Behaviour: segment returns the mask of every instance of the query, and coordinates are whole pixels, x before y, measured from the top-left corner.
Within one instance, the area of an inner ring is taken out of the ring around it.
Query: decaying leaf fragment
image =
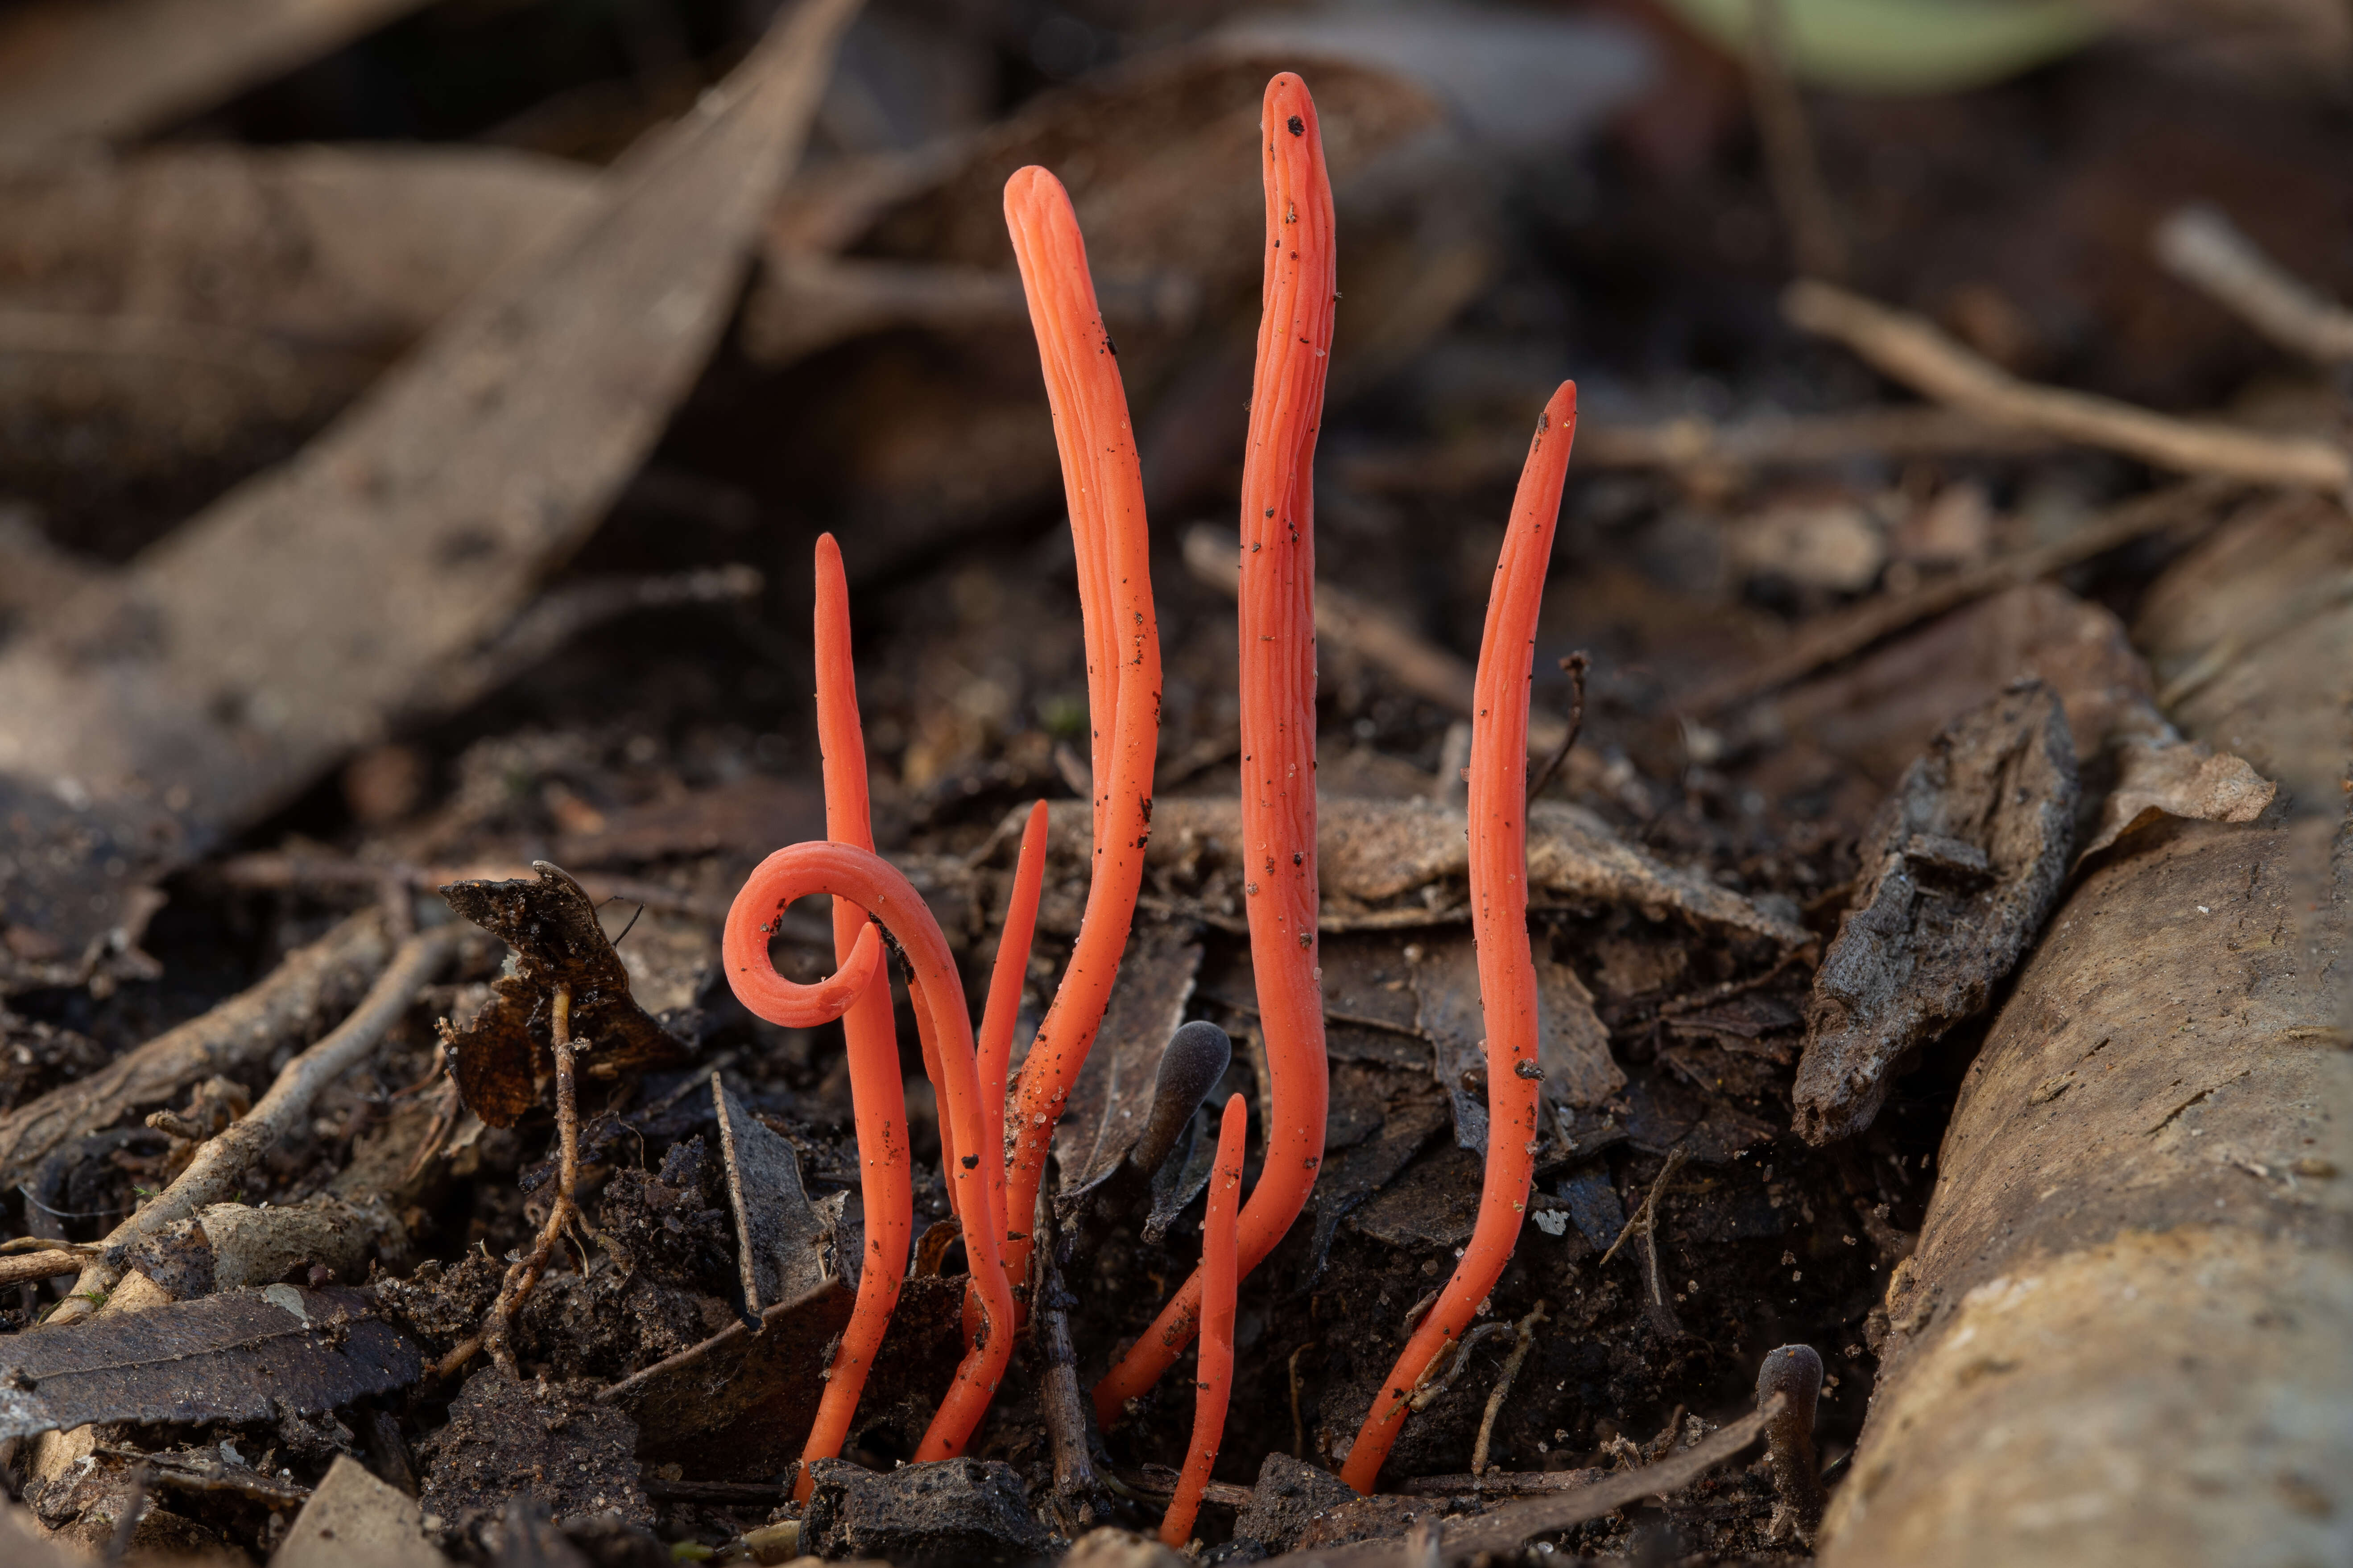
[[[2238,823],[2254,821],[2275,798],[2278,785],[2262,776],[2242,758],[2171,735],[2169,729],[2160,734],[2127,739],[2117,746],[2118,779],[2105,799],[2092,836],[2078,856],[2079,861],[2167,817]]]
[[[598,921],[594,903],[574,879],[554,865],[534,861],[539,880],[468,881],[445,885],[440,893],[457,913],[506,941],[512,950],[506,971],[493,983],[491,998],[469,1024],[442,1028],[452,1076],[468,1108],[491,1126],[509,1127],[537,1100],[540,1064],[549,1060],[552,994],[559,985],[571,991],[570,1026],[574,1039],[593,1051],[591,1075],[685,1060],[691,1054],[633,1000],[628,973]]]
[[[353,1291],[274,1285],[137,1310],[105,1313],[69,1330],[17,1334],[0,1341],[0,1438],[24,1437],[105,1421],[142,1425],[267,1421],[283,1414],[321,1415],[360,1398],[406,1387],[421,1374],[418,1352],[398,1331],[375,1318],[368,1300]]]
[[[564,233],[483,285],[295,460],[233,490],[124,570],[84,590],[0,651],[0,986],[79,984],[106,953],[132,950],[159,899],[153,881],[207,844],[287,800],[397,715],[432,703],[443,679],[507,624],[548,566],[576,550],[655,442],[730,319],[752,235],[779,177],[796,156],[852,0],[807,0],[792,8],[721,88],[608,174]]]
[[[1419,1001],[1417,1026],[1430,1042],[1435,1073],[1452,1104],[1458,1144],[1483,1153],[1487,1137],[1483,1010],[1481,1005],[1474,942],[1467,935],[1428,944],[1424,958],[1414,966],[1412,985]],[[1546,955],[1538,959],[1539,1059],[1546,1104],[1579,1109],[1598,1107],[1626,1086],[1626,1076],[1609,1054],[1608,1031],[1596,1012],[1592,997],[1570,967]]]
[[[731,1206],[734,1216],[746,1309],[752,1312],[806,1296],[835,1278],[855,1288],[859,1247],[840,1245],[848,1193],[811,1203],[802,1181],[797,1152],[790,1142],[750,1114],[715,1072],[712,1083]]]
[[[338,1455],[316,1491],[310,1497],[271,1560],[273,1568],[440,1568],[448,1561],[424,1538],[421,1510],[415,1500],[379,1479],[349,1455]]]
[[[1065,1205],[1096,1187],[1117,1168],[1147,1125],[1161,1061],[1172,1034],[1183,1021],[1203,953],[1188,926],[1141,920],[1120,963],[1118,981],[1098,1034],[1056,1131],[1056,1155],[1063,1173],[1058,1195]]]
[[[765,1479],[790,1465],[801,1454],[831,1359],[829,1346],[848,1323],[855,1291],[836,1279],[798,1299],[766,1308],[755,1331],[740,1322],[602,1391],[597,1399],[617,1406],[637,1423],[641,1458],[681,1463],[701,1479]],[[900,1418],[910,1448],[952,1380],[963,1349],[960,1329],[965,1279],[919,1274],[906,1280],[860,1402],[854,1433],[882,1420]]]
[[[1812,1143],[1824,1144],[1867,1128],[1884,1102],[1897,1064],[1914,1049],[1980,1010],[2044,922],[2066,874],[2078,789],[2071,732],[2057,693],[2039,680],[2020,683],[1949,725],[1910,768],[1863,837],[1862,884],[1820,969],[1808,1006],[1809,1035],[1795,1083],[1795,1128]]]
[[[1324,933],[1468,923],[1465,816],[1428,800],[1324,798],[1318,806],[1317,838]],[[1726,934],[1794,948],[1810,939],[1803,927],[1715,883],[1702,871],[1669,865],[1624,840],[1589,810],[1564,803],[1539,800],[1529,808],[1527,858],[1532,910],[1629,905],[1657,920],[1673,915]],[[1221,930],[1242,931],[1240,910],[1246,886],[1235,851],[1240,841],[1239,801],[1229,798],[1178,798],[1155,801],[1145,898],[1181,898],[1180,913]],[[1086,801],[1050,806],[1050,871],[1039,922],[1046,931],[1075,930],[1085,882],[1063,871],[1089,861],[1092,816]]]

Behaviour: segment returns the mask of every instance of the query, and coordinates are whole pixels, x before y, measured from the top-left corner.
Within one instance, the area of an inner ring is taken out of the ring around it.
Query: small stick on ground
[[[1722,424],[1692,416],[1639,424],[1581,426],[1577,461],[1582,469],[1661,469],[1716,486],[1744,483],[1753,471],[1842,465],[1861,457],[1897,462],[1922,458],[2041,456],[2060,444],[2038,432],[1995,426],[1979,418],[1934,405],[1869,405],[1819,415],[1766,412]],[[1422,493],[1461,489],[1510,478],[1523,461],[1525,447],[1516,439],[1486,437],[1350,455],[1337,464],[1345,484],[1359,491]]]
[[[1533,1348],[1535,1326],[1546,1320],[1546,1304],[1541,1300],[1516,1324],[1516,1341],[1488,1398],[1475,1442],[1471,1471],[1474,1479],[1486,1471],[1493,1431],[1504,1403]]]
[[[1035,1204],[1032,1230],[1039,1244],[1033,1248],[1033,1335],[1045,1369],[1039,1403],[1051,1447],[1054,1479],[1054,1507],[1061,1531],[1073,1539],[1098,1522],[1101,1485],[1092,1458],[1095,1435],[1092,1405],[1077,1375],[1075,1349],[1069,1324],[1069,1310],[1077,1300],[1064,1286],[1059,1261],[1060,1247],[1050,1194],[1041,1186]]]
[[[27,1177],[40,1161],[67,1142],[111,1125],[137,1106],[164,1103],[204,1079],[264,1063],[279,1047],[298,1041],[382,972],[396,952],[379,912],[372,910],[351,916],[321,939],[289,954],[271,973],[247,990],[146,1043],[84,1079],[67,1083],[0,1117],[0,1184],[12,1187]]]
[[[121,1563],[128,1552],[147,1508],[152,1470],[150,1463],[142,1458],[132,1468],[126,1492],[120,1505],[116,1525],[100,1561],[110,1564]]]
[[[1768,184],[1789,244],[1792,262],[1799,274],[1835,282],[1845,280],[1849,264],[1848,248],[1820,165],[1816,143],[1804,103],[1788,66],[1787,21],[1781,0],[1748,0],[1748,41],[1745,58],[1751,107],[1763,152]]]
[[[2169,271],[2239,317],[2274,344],[2327,365],[2353,362],[2353,313],[2278,265],[2216,207],[2200,203],[2177,209],[2160,223],[2152,238],[2157,259]]]
[[[1418,1412],[1426,1409],[1442,1396],[1466,1368],[1473,1348],[1487,1338],[1512,1332],[1512,1325],[1506,1322],[1489,1322],[1473,1329],[1460,1341],[1451,1363],[1442,1374],[1418,1386],[1409,1400],[1410,1408]]]
[[[1679,1145],[1670,1151],[1659,1174],[1651,1185],[1643,1202],[1628,1220],[1620,1234],[1597,1265],[1597,1269],[1606,1266],[1630,1237],[1651,1229],[1654,1222],[1656,1208],[1662,1195],[1689,1156]]]
[[[43,1248],[0,1259],[0,1287],[78,1273],[83,1266],[90,1249],[66,1244],[49,1243]]]
[[[1559,669],[1571,680],[1571,695],[1565,732],[1558,744],[1528,789],[1526,797],[1531,803],[1537,798],[1567,761],[1581,732],[1586,703],[1587,676],[1591,664],[1588,653],[1579,649],[1558,659]]]
[[[2089,520],[2063,539],[1962,571],[1906,594],[1882,595],[1841,614],[1825,616],[1802,628],[1787,651],[1735,673],[1679,700],[1683,711],[1702,718],[1786,687],[1924,621],[2008,588],[2041,580],[2181,521],[2217,515],[2236,487],[2201,479],[2137,496]]]
[[[403,945],[356,1009],[330,1034],[290,1061],[250,1111],[199,1148],[177,1179],[107,1237],[99,1254],[86,1261],[70,1296],[47,1321],[57,1326],[90,1316],[120,1281],[132,1244],[153,1237],[210,1205],[232,1200],[250,1168],[306,1120],[319,1091],[353,1069],[383,1038],[455,950],[459,938],[455,928],[442,927],[412,938]]]
[[[1799,329],[1841,342],[1880,372],[1938,401],[1996,423],[2038,429],[2080,444],[2108,448],[2178,473],[2211,475],[2263,484],[2309,488],[2339,496],[2353,485],[2353,456],[2338,444],[2312,438],[2275,437],[2215,421],[2174,417],[2106,397],[2023,381],[1957,343],[1927,320],[1810,279],[1792,284],[1783,297],[1784,315]]]
[[[484,1324],[480,1342],[487,1346],[498,1365],[512,1376],[520,1376],[508,1338],[512,1318],[533,1292],[577,1212],[575,1194],[578,1168],[578,1122],[575,1068],[575,1044],[569,1028],[570,988],[559,985],[552,994],[552,1048],[554,1065],[559,1152],[556,1196],[530,1254],[511,1268]]]
[[[227,858],[206,872],[231,888],[324,893],[357,888],[377,888],[389,878],[414,889],[436,889],[454,881],[529,879],[536,874],[522,863],[487,860],[468,864],[426,865],[400,862],[375,864],[334,855],[260,851]],[[730,909],[729,901],[639,879],[583,871],[573,879],[599,905],[616,900],[639,904],[651,911],[723,921]],[[829,948],[832,937],[822,922],[786,910],[778,922],[777,935],[787,941]]]
[[[1320,646],[1348,652],[1385,672],[1408,692],[1459,714],[1469,716],[1475,707],[1475,670],[1470,663],[1439,646],[1387,609],[1320,579],[1315,585],[1314,625]],[[1239,592],[1235,537],[1204,523],[1188,531],[1182,544],[1187,572],[1198,582],[1231,595]],[[1550,713],[1531,713],[1527,739],[1532,749],[1548,752],[1562,746],[1568,727]],[[1514,467],[1526,452],[1524,440],[1514,447]]]

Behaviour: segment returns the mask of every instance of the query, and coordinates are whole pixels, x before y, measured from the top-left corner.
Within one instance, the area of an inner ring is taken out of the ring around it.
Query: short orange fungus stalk
[[[1526,745],[1535,633],[1575,427],[1576,385],[1565,382],[1540,417],[1517,490],[1491,596],[1477,669],[1469,782],[1470,880],[1488,1072],[1489,1138],[1481,1202],[1473,1234],[1452,1276],[1401,1353],[1345,1459],[1341,1478],[1360,1492],[1369,1492],[1400,1430],[1412,1394],[1444,1353],[1460,1339],[1505,1268],[1521,1231],[1539,1132],[1536,979],[1528,939],[1525,838]]]
[[[1201,1330],[1194,1423],[1186,1461],[1160,1531],[1162,1542],[1173,1549],[1181,1549],[1189,1539],[1198,1506],[1219,1452],[1231,1393],[1238,1269],[1236,1214],[1242,1174],[1248,1116],[1243,1095],[1232,1094],[1223,1110],[1203,1231]]]
[[[779,1000],[795,1023],[824,1021],[816,1000],[823,986],[801,987],[775,974],[766,944],[775,921],[796,899],[826,892],[865,910],[894,937],[910,965],[909,986],[916,1015],[942,1065],[943,1131],[952,1123],[960,1154],[949,1163],[950,1184],[965,1221],[965,1243],[985,1317],[974,1343],[916,1452],[919,1459],[950,1458],[960,1454],[992,1399],[1013,1346],[1012,1303],[998,1240],[1003,1232],[1001,1184],[991,1180],[997,1162],[981,1158],[986,1137],[972,1027],[954,957],[934,916],[903,875],[869,850],[828,842],[807,842],[777,850],[755,869],[733,900],[723,935],[723,960],[738,996],[766,1017],[753,997]]]
[[[1335,214],[1314,107],[1303,80],[1287,71],[1269,81],[1261,118],[1267,248],[1261,324],[1242,485],[1240,625],[1241,808],[1250,947],[1271,1086],[1265,1166],[1238,1222],[1240,1272],[1254,1270],[1282,1238],[1304,1206],[1323,1154],[1328,1093],[1317,934],[1313,459],[1328,367],[1335,297]],[[1204,1280],[1197,1271],[1094,1390],[1097,1417],[1107,1427],[1171,1365],[1195,1333]]]
[[[1007,1262],[1017,1277],[1025,1271],[1029,1251],[1027,1231],[1055,1129],[1100,1026],[1128,937],[1143,874],[1158,732],[1161,670],[1141,471],[1115,350],[1103,322],[1074,213],[1062,185],[1046,170],[1033,166],[1018,170],[1007,184],[1004,207],[1038,342],[1061,464],[1077,561],[1089,679],[1094,825],[1092,873],[1082,923],[1060,986],[1042,1022],[1020,1075],[1006,1205],[1022,1235],[1007,1242]]]

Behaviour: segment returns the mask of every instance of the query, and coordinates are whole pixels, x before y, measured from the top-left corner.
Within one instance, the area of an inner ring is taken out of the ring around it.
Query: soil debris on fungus
[[[0,16],[0,1559],[628,1567],[678,1562],[1461,1568],[1541,1563],[2306,1563],[2353,1553],[2348,884],[2353,873],[2347,99],[2353,35],[2324,7],[1876,16],[1706,3],[1284,9],[866,0],[495,6],[127,0]]]

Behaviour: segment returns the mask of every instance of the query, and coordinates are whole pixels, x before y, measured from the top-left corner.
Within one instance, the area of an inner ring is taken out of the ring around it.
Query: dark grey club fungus
[[[1200,1106],[1225,1074],[1231,1058],[1231,1041],[1224,1030],[1208,1021],[1198,1020],[1182,1025],[1172,1036],[1161,1059],[1146,1124],[1127,1156],[1139,1171],[1149,1178],[1167,1161]]]
[[[1784,1396],[1784,1405],[1767,1428],[1768,1463],[1779,1505],[1771,1530],[1776,1539],[1783,1536],[1785,1528],[1792,1528],[1799,1539],[1810,1545],[1823,1511],[1826,1495],[1820,1478],[1813,1438],[1814,1421],[1824,1375],[1822,1359],[1810,1346],[1799,1344],[1778,1347],[1767,1355],[1757,1375],[1756,1393],[1760,1403],[1778,1393]]]

